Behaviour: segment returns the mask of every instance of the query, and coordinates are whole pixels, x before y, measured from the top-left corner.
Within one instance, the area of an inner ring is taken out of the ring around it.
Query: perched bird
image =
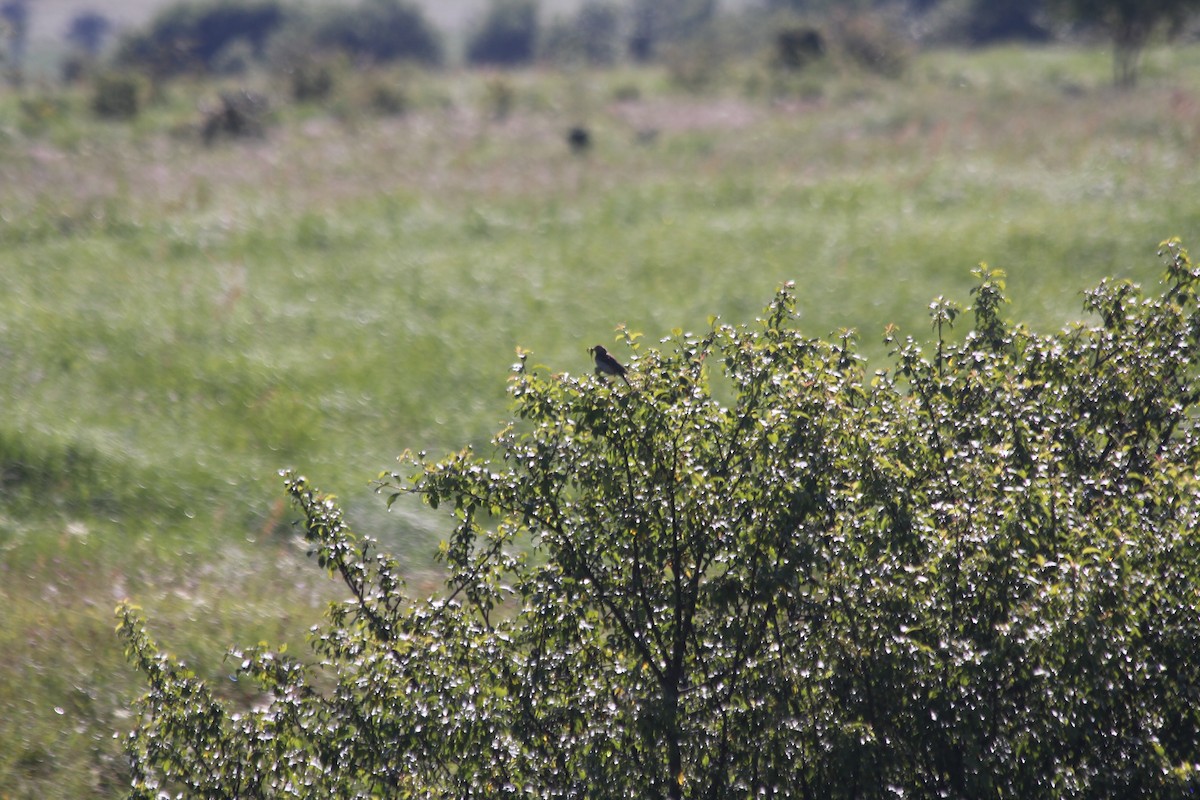
[[[595,362],[595,371],[598,376],[615,375],[620,377],[628,385],[630,385],[626,375],[626,370],[602,345],[596,345],[588,351],[593,354]]]

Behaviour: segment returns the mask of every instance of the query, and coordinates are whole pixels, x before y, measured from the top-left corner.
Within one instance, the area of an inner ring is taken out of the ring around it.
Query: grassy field
[[[0,798],[116,797],[123,788],[119,741],[140,686],[124,665],[112,632],[114,603],[125,596],[145,606],[157,636],[234,696],[220,657],[235,642],[301,640],[337,588],[304,559],[276,471],[293,466],[343,498],[353,522],[404,555],[418,591],[435,586],[439,520],[414,507],[386,513],[368,485],[404,449],[483,448],[506,416],[505,380],[518,345],[549,371],[587,372],[589,345],[609,342],[620,323],[655,340],[676,327],[701,329],[712,314],[734,322],[753,319],[784,279],[801,287],[802,326],[815,337],[851,326],[877,365],[886,367],[885,325],[924,337],[928,302],[940,293],[965,301],[979,261],[1008,270],[1012,317],[1049,330],[1081,317],[1081,291],[1109,274],[1151,283],[1159,273],[1156,244],[1172,234],[1190,241],[1200,224],[1200,49],[1155,51],[1139,92],[1114,93],[1105,52],[1005,49],[972,54],[925,53],[900,81],[834,73],[779,82],[752,64],[729,69],[699,93],[676,88],[665,71],[423,75],[399,71],[348,81],[326,108],[281,103],[266,137],[204,148],[192,130],[214,87],[178,83],[133,123],[99,123],[87,113],[86,94],[0,96],[0,643]],[[380,83],[403,89],[411,101],[404,116],[377,116],[361,98]],[[584,156],[569,153],[564,133],[577,122],[589,125],[596,145]]]

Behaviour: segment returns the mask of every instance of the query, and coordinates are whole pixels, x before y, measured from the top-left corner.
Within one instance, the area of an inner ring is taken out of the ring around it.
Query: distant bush
[[[202,125],[201,134],[204,144],[212,146],[219,138],[234,138],[258,137],[264,134],[266,116],[269,110],[269,104],[265,97],[253,92],[243,90],[222,92],[217,105],[206,114]]]
[[[95,114],[101,117],[112,119],[130,119],[137,116],[142,106],[143,84],[140,78],[133,74],[125,72],[106,72],[95,75],[92,91],[91,107]]]
[[[94,58],[98,56],[113,29],[113,24],[109,18],[95,11],[84,11],[74,16],[71,20],[65,33],[66,39],[74,48],[90,57]]]
[[[715,19],[717,4],[712,0],[632,0],[630,11],[632,19],[628,47],[630,53],[637,61],[644,61],[656,57],[662,45],[678,45],[691,39],[706,28]]]
[[[0,50],[0,55],[4,56],[10,79],[15,83],[20,83],[29,42],[30,24],[30,0],[3,0],[0,4],[0,36],[7,40],[7,47]]]
[[[900,28],[897,20],[890,15],[882,13],[856,13],[848,15],[835,17],[835,35],[840,52],[848,62],[869,72],[889,77],[899,77],[907,68],[912,56],[910,44]]]
[[[406,60],[427,64],[439,64],[443,57],[442,41],[418,7],[406,0],[363,0],[357,4],[325,7],[286,6],[282,0],[197,0],[167,7],[154,18],[147,28],[124,38],[118,46],[116,61],[121,66],[148,71],[155,76],[169,76],[190,71],[236,74],[268,59],[283,71],[303,70],[299,80],[307,83],[296,92],[309,99],[321,93],[317,85],[329,54],[342,54],[356,62],[384,62]]]
[[[243,75],[253,68],[259,60],[259,56],[255,52],[253,46],[247,41],[243,39],[236,39],[220,50],[211,61],[208,68],[212,72],[219,75]]]
[[[805,25],[792,25],[779,30],[775,37],[775,48],[774,61],[776,65],[785,69],[799,70],[824,57],[826,52],[825,36],[819,29]]]
[[[385,116],[397,116],[405,114],[410,109],[411,101],[409,95],[404,86],[397,82],[377,80],[369,86],[368,107],[377,114]]]
[[[534,59],[538,35],[538,0],[492,0],[489,10],[481,25],[472,35],[468,43],[466,55],[469,63],[479,65],[511,66],[530,62]]]
[[[970,331],[951,330],[964,309],[941,297],[930,303],[933,335],[926,344],[888,332],[889,369],[869,372],[849,332],[821,341],[798,330],[794,287],[783,287],[758,322],[734,326],[715,322],[700,336],[676,331],[661,352],[625,335],[629,386],[586,375],[543,374],[521,354],[511,382],[514,417],[482,456],[465,449],[434,463],[415,453],[377,485],[390,499],[416,495],[445,516],[446,591],[427,600],[407,595],[399,561],[350,531],[336,501],[290,473],[285,486],[304,516],[304,535],[318,566],[343,582],[347,596],[310,635],[315,655],[297,656],[259,644],[229,654],[237,680],[258,690],[252,707],[225,700],[154,643],[134,607],[122,605],[119,625],[129,658],[150,684],[128,743],[135,800],[163,797],[684,798],[1184,798],[1200,790],[1200,618],[1196,613],[1200,561],[1200,272],[1176,242],[1168,242],[1164,286],[1149,295],[1129,282],[1106,281],[1086,296],[1092,322],[1047,335],[1005,321],[1003,273],[980,266]]]
[[[95,71],[100,62],[102,53],[107,45],[114,31],[114,24],[107,16],[95,11],[88,10],[77,13],[73,16],[64,31],[64,37],[70,48],[60,63],[60,73],[64,83],[77,83],[82,81],[91,73]]]
[[[315,13],[315,20],[308,24],[313,44],[317,50],[341,52],[353,59],[375,62],[412,61],[427,64],[440,64],[444,57],[443,46],[439,36],[429,23],[419,7],[404,0],[364,0],[358,4],[329,8]]]
[[[621,54],[621,36],[622,20],[620,7],[609,0],[587,0],[573,17],[557,20],[547,27],[539,49],[543,58],[560,63],[581,62],[594,65],[610,65],[617,61]]]
[[[1006,40],[1035,41],[1045,41],[1051,36],[1041,19],[1045,11],[1045,0],[972,0],[971,15],[967,30],[972,42],[980,44]]]
[[[119,65],[148,70],[159,76],[167,76],[189,71],[213,69],[219,55],[235,42],[245,42],[256,57],[262,57],[268,39],[285,23],[286,15],[282,0],[206,0],[168,6],[152,19],[147,29],[130,34],[119,44],[116,60]]]
[[[581,61],[597,65],[611,64],[629,55],[639,62],[663,57],[667,62],[680,59],[683,51],[694,48],[701,58],[710,58],[713,48],[712,34],[717,26],[716,3],[711,0],[636,0],[620,3],[609,0],[586,0],[571,17],[556,19],[547,26],[540,38],[540,55],[555,62]],[[754,14],[726,15],[726,20],[753,18]]]
[[[329,97],[333,90],[336,81],[335,68],[329,59],[312,58],[296,64],[289,72],[292,98],[298,102],[304,103],[322,101]]]
[[[1043,42],[1053,36],[1048,26],[1046,0],[958,0],[932,4],[915,18],[922,33],[922,40],[931,43],[975,46],[1003,41]]]

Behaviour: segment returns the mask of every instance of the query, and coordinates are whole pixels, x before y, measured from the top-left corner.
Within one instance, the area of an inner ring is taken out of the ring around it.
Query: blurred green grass
[[[802,327],[813,337],[852,327],[877,366],[886,366],[885,325],[924,337],[928,302],[940,294],[965,302],[979,261],[1008,270],[1012,317],[1051,330],[1081,317],[1081,292],[1108,274],[1153,283],[1161,269],[1154,249],[1167,236],[1190,238],[1200,220],[1195,166],[1200,140],[1200,49],[1150,52],[1141,91],[1113,93],[1106,52],[1004,48],[983,53],[924,53],[901,81],[837,74],[789,86],[746,64],[701,95],[676,89],[663,72],[396,75],[419,101],[405,117],[377,117],[343,102],[333,109],[281,107],[267,138],[203,148],[185,130],[211,85],[181,83],[131,126],[91,121],[79,96],[64,95],[56,118],[22,131],[18,97],[0,96],[0,582],[0,796],[9,797],[117,796],[122,772],[113,730],[130,724],[128,702],[139,690],[112,637],[111,606],[126,595],[145,606],[156,632],[235,698],[242,690],[223,678],[222,649],[233,642],[299,640],[337,588],[303,560],[276,472],[292,466],[343,498],[351,521],[402,554],[420,590],[433,585],[439,522],[417,508],[386,515],[368,482],[406,447],[440,452],[471,443],[481,449],[506,417],[505,380],[518,345],[549,371],[588,372],[587,346],[609,340],[620,323],[655,340],[676,327],[702,329],[711,314],[738,323],[758,315],[780,281],[797,281]],[[566,147],[566,129],[583,122],[596,145],[580,157]],[[513,92],[514,110],[499,121],[488,103],[499,80]]]

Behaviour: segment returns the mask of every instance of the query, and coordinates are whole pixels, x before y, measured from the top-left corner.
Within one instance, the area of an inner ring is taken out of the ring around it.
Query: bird
[[[595,371],[597,375],[615,375],[620,377],[628,386],[630,384],[626,376],[626,370],[602,345],[596,345],[588,350],[593,354],[595,362]]]
[[[592,143],[590,131],[586,128],[581,126],[576,126],[569,129],[567,136],[567,141],[572,152],[578,154],[585,153],[590,147]]]

